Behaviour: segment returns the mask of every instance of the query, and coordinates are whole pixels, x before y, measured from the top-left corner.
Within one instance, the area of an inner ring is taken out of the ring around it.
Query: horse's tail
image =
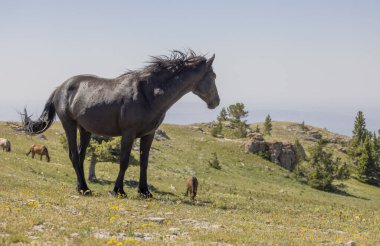
[[[197,190],[198,182],[196,177],[192,177],[192,191],[191,191],[193,198],[196,196]]]
[[[7,152],[11,152],[11,143],[8,139]]]
[[[46,103],[43,111],[41,115],[37,121],[34,121],[30,120],[24,123],[24,125],[25,131],[29,133],[34,135],[36,134],[40,134],[44,132],[50,127],[54,120],[55,116],[55,112],[54,99],[56,93],[56,89],[50,96]]]
[[[50,158],[49,153],[47,148],[45,146],[45,150],[47,162],[50,162]]]

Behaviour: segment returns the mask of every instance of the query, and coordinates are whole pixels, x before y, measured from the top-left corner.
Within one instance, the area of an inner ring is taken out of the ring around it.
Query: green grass
[[[304,245],[323,244],[332,245],[354,241],[359,245],[376,245],[380,240],[380,188],[367,185],[353,179],[337,184],[341,190],[340,194],[318,191],[297,182],[291,173],[253,154],[244,154],[241,142],[214,138],[195,129],[191,126],[162,125],[172,140],[154,142],[147,175],[155,200],[139,200],[135,187],[127,187],[128,200],[108,196],[107,191],[111,190],[118,171],[118,165],[110,163],[98,163],[97,168],[97,177],[103,179],[104,183],[88,184],[95,194],[91,197],[79,197],[75,189],[75,174],[67,155],[59,142],[59,136],[63,131],[59,123],[54,124],[46,133],[47,141],[13,132],[4,123],[0,123],[0,136],[11,140],[13,149],[11,153],[0,152],[0,244],[16,243],[61,245],[66,244],[102,245],[107,244],[131,245],[135,244],[162,245],[208,245],[212,244],[255,245]],[[42,143],[48,147],[52,159],[50,163],[29,158],[24,155],[32,143]],[[183,196],[186,188],[186,177],[196,175],[199,181],[197,201],[191,202]],[[283,130],[274,123],[273,138],[292,140],[296,137],[290,132]],[[139,166],[130,166],[126,174],[126,180],[138,181]],[[211,168],[208,163],[212,156],[212,152],[216,152],[222,168],[218,170]],[[161,223],[143,220],[152,217],[160,217],[166,219]],[[84,169],[88,171],[88,161]]]

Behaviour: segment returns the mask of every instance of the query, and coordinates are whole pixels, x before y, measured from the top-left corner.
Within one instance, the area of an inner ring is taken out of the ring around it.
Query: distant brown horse
[[[30,148],[29,152],[27,153],[26,154],[28,157],[31,152],[32,154],[32,158],[34,158],[35,154],[41,155],[40,156],[40,160],[42,160],[42,156],[45,155],[46,157],[47,162],[50,162],[50,156],[49,158],[48,148],[47,150],[46,146],[39,144],[33,144]]]
[[[0,138],[0,147],[1,147],[3,151],[10,152],[11,150],[11,144],[9,140],[8,139]]]
[[[186,195],[188,195],[191,200],[194,200],[197,193],[198,183],[197,177],[192,176],[188,178],[187,183],[187,188]]]

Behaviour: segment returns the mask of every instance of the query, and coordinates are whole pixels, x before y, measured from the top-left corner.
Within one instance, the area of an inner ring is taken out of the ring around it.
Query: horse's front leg
[[[127,195],[126,194],[123,188],[123,185],[125,173],[128,167],[130,155],[133,144],[133,142],[135,138],[135,134],[130,132],[127,132],[122,135],[121,142],[121,147],[120,162],[119,173],[117,178],[115,182],[114,191],[113,189],[114,195],[115,195],[119,197],[124,197]]]
[[[141,197],[146,198],[151,198],[154,196],[148,191],[147,174],[148,162],[150,149],[154,138],[154,133],[150,134],[143,137],[142,136],[140,143],[140,176],[138,192],[139,192]]]

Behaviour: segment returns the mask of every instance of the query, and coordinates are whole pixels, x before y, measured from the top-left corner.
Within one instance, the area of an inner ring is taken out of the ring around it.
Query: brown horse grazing
[[[27,153],[26,154],[28,157],[31,152],[32,154],[32,158],[34,158],[35,154],[41,155],[40,156],[40,160],[42,160],[42,156],[45,155],[46,157],[47,162],[50,162],[50,156],[49,158],[48,148],[47,150],[46,146],[39,144],[33,144],[30,148],[29,152]]]
[[[0,147],[1,147],[3,151],[10,152],[11,150],[11,144],[9,140],[8,139],[0,138]]]
[[[187,183],[187,188],[186,195],[188,195],[191,200],[194,200],[197,193],[198,183],[197,177],[192,176],[188,178]]]

